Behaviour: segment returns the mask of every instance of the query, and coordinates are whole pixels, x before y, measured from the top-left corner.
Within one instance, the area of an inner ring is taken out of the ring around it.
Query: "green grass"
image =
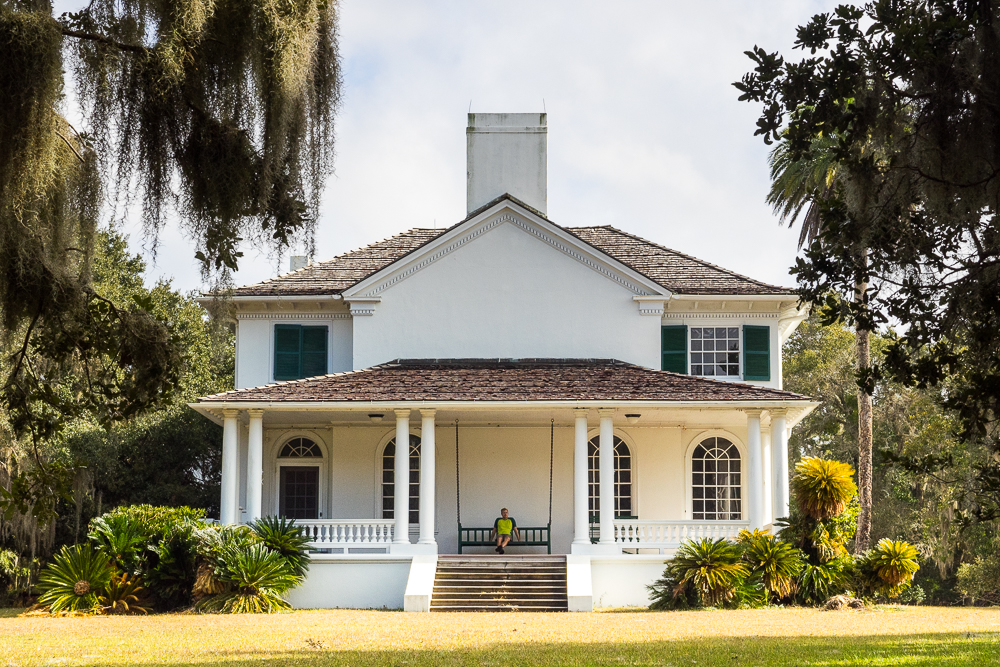
[[[1000,664],[1000,609],[938,608],[886,608],[862,611],[826,612],[808,609],[591,614],[410,614],[394,612],[342,611],[297,612],[267,616],[163,615],[146,617],[18,618],[0,613],[0,667],[46,665],[393,665],[416,667],[421,665],[502,667],[524,665],[648,665],[689,667],[748,665],[901,666],[909,667]]]

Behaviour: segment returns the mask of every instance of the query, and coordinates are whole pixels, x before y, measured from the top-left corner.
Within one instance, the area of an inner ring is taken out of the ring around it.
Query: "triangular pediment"
[[[572,259],[608,280],[613,281],[638,296],[669,296],[669,291],[542,216],[531,208],[509,197],[502,197],[420,247],[345,290],[342,297],[347,301],[376,300],[386,290],[453,253],[460,252],[464,246],[505,225],[510,225]]]

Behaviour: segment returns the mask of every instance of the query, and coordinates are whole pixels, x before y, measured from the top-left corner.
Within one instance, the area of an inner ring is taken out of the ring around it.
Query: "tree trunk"
[[[872,517],[872,460],[873,438],[872,396],[866,390],[858,386],[858,446],[859,450],[858,469],[858,479],[860,510],[855,541],[855,553],[860,554],[869,548]],[[856,327],[856,368],[859,373],[865,375],[870,367],[870,331]],[[856,299],[865,299],[867,282],[858,282],[856,289]]]

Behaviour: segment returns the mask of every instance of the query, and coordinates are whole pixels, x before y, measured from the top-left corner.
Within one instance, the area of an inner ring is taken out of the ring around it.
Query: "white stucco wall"
[[[511,223],[505,221],[383,291],[374,315],[354,318],[354,369],[360,369],[395,358],[494,358],[499,357],[616,358],[649,367],[660,367],[660,318],[640,315],[631,290],[590,268]]]
[[[501,507],[506,506],[521,526],[544,526],[548,519],[549,431],[548,425],[460,425],[462,523],[467,527],[492,525]],[[395,434],[392,421],[377,425],[265,430],[263,507],[266,514],[277,513],[278,452],[290,438],[307,437],[317,442],[322,450],[320,511],[323,519],[368,519],[381,517],[381,456],[383,447]],[[641,520],[691,520],[688,457],[693,446],[708,436],[723,436],[735,442],[745,456],[745,425],[740,429],[657,427],[640,426],[615,428],[615,434],[624,439],[632,454],[633,502]],[[439,424],[436,429],[436,533],[440,553],[457,553],[457,527],[455,481],[455,427],[450,424]],[[563,425],[555,428],[553,479],[553,553],[569,553],[573,535],[573,428]],[[544,549],[520,547],[517,552],[538,552]],[[467,553],[490,553],[489,549],[467,549]],[[420,436],[418,424],[410,432]],[[597,429],[590,429],[589,437],[596,437]],[[735,418],[746,421],[741,412]],[[747,493],[744,474],[744,498]]]
[[[293,607],[301,609],[320,608],[403,609],[405,587],[410,568],[410,559],[394,557],[346,558],[320,554],[312,557],[306,582],[289,592],[288,598]]]
[[[237,344],[236,377],[236,389],[271,384],[274,380],[273,370],[274,356],[274,324],[297,324],[305,326],[328,326],[328,372],[333,373],[351,370],[353,358],[353,328],[351,320],[346,312],[331,316],[309,314],[309,318],[292,314],[269,317],[258,315],[238,319],[236,333]]]

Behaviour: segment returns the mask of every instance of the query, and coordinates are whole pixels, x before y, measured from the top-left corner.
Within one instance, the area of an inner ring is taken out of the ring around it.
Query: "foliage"
[[[708,538],[685,541],[669,563],[663,579],[653,584],[649,589],[654,597],[653,608],[668,608],[674,604],[685,606],[690,599],[700,606],[720,606],[732,602],[737,588],[750,573],[740,561],[740,551],[735,545],[722,538],[715,540]],[[667,590],[666,582],[673,583],[673,591]],[[669,593],[671,600],[665,599]]]
[[[961,0],[876,0],[862,7],[841,5],[831,13],[818,14],[797,30],[796,48],[810,52],[796,63],[757,47],[749,53],[756,67],[737,84],[743,99],[762,105],[757,134],[786,146],[789,160],[815,163],[831,150],[837,166],[835,188],[825,193],[815,181],[806,195],[822,220],[822,230],[794,267],[803,300],[816,306],[825,323],[843,319],[873,332],[881,322],[898,322],[898,334],[890,335],[883,359],[858,381],[871,387],[886,376],[910,388],[937,388],[939,401],[956,414],[964,441],[989,455],[977,458],[969,486],[975,495],[965,519],[985,522],[1000,518],[1000,459],[990,456],[998,451],[1000,398],[1000,271],[995,264],[1000,245],[996,224],[1000,194],[1000,113],[1000,71],[994,66],[1000,54],[1000,4]],[[949,458],[901,458],[911,472],[950,477]],[[854,298],[858,282],[869,285],[861,299]]]
[[[124,513],[108,513],[93,520],[90,524],[89,538],[101,552],[105,554],[116,569],[134,574],[141,570],[140,561],[149,536],[142,529],[142,525]]]
[[[294,520],[281,517],[267,516],[250,523],[250,527],[265,546],[281,555],[288,563],[294,576],[305,578],[309,564],[309,538],[304,533],[301,527],[295,525]]]
[[[847,574],[853,559],[848,554],[843,556],[819,563],[808,562],[804,563],[797,580],[797,600],[805,604],[818,605],[822,604],[833,595],[846,589],[848,578]]]
[[[38,588],[42,593],[39,598],[39,603],[48,606],[52,612],[71,611],[88,611],[100,609],[101,603],[100,596],[109,583],[113,570],[106,556],[86,543],[85,545],[65,546],[54,556],[52,561],[39,576]]]
[[[796,465],[796,475],[792,478],[791,485],[799,507],[814,519],[820,520],[827,519],[840,514],[845,510],[848,504],[857,494],[858,489],[853,479],[855,471],[849,464],[807,456]]]
[[[220,553],[220,557],[216,562],[216,576],[227,585],[225,592],[205,598],[197,607],[205,611],[218,611],[232,613],[270,613],[290,609],[290,604],[280,596],[302,582],[303,578],[295,574],[290,564],[278,552],[270,550],[263,544],[239,545],[227,544]]]
[[[742,559],[751,573],[758,577],[766,593],[780,599],[789,597],[794,591],[796,577],[802,568],[802,559],[801,552],[791,545],[777,540],[774,536],[765,531],[744,531],[740,532],[737,542],[742,548]]]
[[[142,605],[145,592],[140,579],[134,576],[130,577],[125,573],[120,573],[112,576],[108,584],[99,598],[99,602],[102,613],[122,615],[148,614],[148,609]]]
[[[972,562],[963,564],[958,568],[956,589],[974,603],[983,602],[994,605],[1000,605],[1000,555],[994,554],[985,557],[980,556]]]
[[[890,598],[898,597],[911,584],[914,575],[919,568],[918,560],[919,554],[913,546],[905,542],[886,539],[882,540],[871,550],[855,561],[854,585],[862,595],[883,595]]]

